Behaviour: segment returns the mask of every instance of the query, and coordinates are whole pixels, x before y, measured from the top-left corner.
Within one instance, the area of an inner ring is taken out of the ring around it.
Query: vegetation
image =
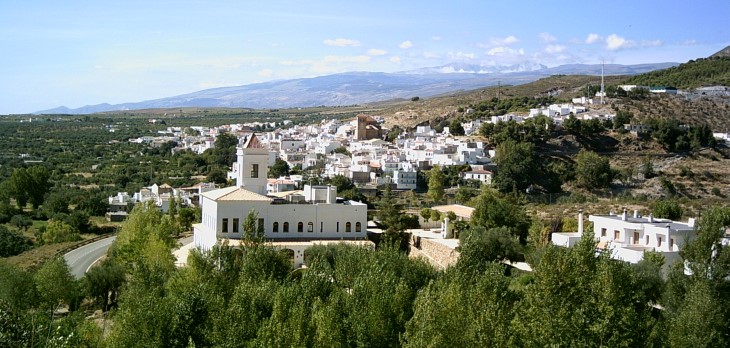
[[[713,58],[702,58],[690,61],[675,67],[641,74],[630,78],[625,81],[626,84],[631,84],[649,86],[668,86],[685,89],[707,86],[724,85],[730,85],[730,57],[715,57]]]

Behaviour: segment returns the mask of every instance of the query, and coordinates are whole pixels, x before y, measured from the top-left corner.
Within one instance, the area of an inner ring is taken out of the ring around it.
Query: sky
[[[730,44],[730,0],[701,0],[690,2],[644,0],[584,1],[481,1],[398,1],[394,0],[340,1],[231,1],[153,1],[1,0],[0,5],[0,114],[28,113],[64,105],[73,108],[107,102],[112,104],[168,97],[210,88],[355,71],[396,72],[456,63],[490,66],[543,64],[550,67],[570,63],[607,63],[630,64],[685,61],[710,55]]]

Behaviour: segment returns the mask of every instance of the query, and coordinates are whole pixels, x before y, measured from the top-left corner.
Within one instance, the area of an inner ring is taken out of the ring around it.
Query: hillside
[[[722,50],[709,58],[693,60],[678,66],[637,75],[626,80],[625,83],[630,84],[650,86],[669,86],[676,87],[680,89],[689,89],[706,86],[715,86],[717,85],[730,86],[730,56],[724,55]]]
[[[495,86],[464,92],[424,99],[414,102],[408,101],[390,104],[383,112],[386,117],[386,125],[398,125],[402,127],[412,127],[417,124],[435,119],[444,119],[461,115],[456,111],[460,108],[466,108],[476,105],[483,101],[495,98],[499,94],[500,98],[528,98],[552,96],[560,100],[568,101],[573,98],[582,95],[582,89],[589,85],[600,86],[600,76],[578,75],[558,75],[540,79],[534,82],[518,85],[511,85]],[[626,76],[605,76],[605,85],[617,84],[625,80]]]

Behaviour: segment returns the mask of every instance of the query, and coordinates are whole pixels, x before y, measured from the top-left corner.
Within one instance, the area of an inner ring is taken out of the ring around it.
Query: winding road
[[[64,258],[71,269],[71,273],[78,279],[83,277],[87,270],[100,258],[105,255],[108,249],[116,238],[116,236],[112,236],[83,246],[73,250],[65,254]]]

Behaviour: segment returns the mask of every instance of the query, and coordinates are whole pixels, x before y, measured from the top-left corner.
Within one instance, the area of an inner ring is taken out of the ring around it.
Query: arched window
[[[314,230],[313,225],[314,227],[313,223],[314,222],[309,222],[308,224],[308,228],[307,232],[313,232],[313,228]]]
[[[278,233],[279,231],[279,224],[278,222],[274,222],[273,224],[273,228],[272,229],[274,233]]]
[[[351,224],[350,222],[346,222],[345,228],[345,232],[351,232]]]
[[[298,222],[297,228],[297,232],[303,232],[303,222]]]
[[[355,227],[355,232],[361,232],[361,222],[356,222]]]
[[[288,233],[289,231],[289,224],[288,222],[284,222],[283,225],[283,231],[284,233]]]

